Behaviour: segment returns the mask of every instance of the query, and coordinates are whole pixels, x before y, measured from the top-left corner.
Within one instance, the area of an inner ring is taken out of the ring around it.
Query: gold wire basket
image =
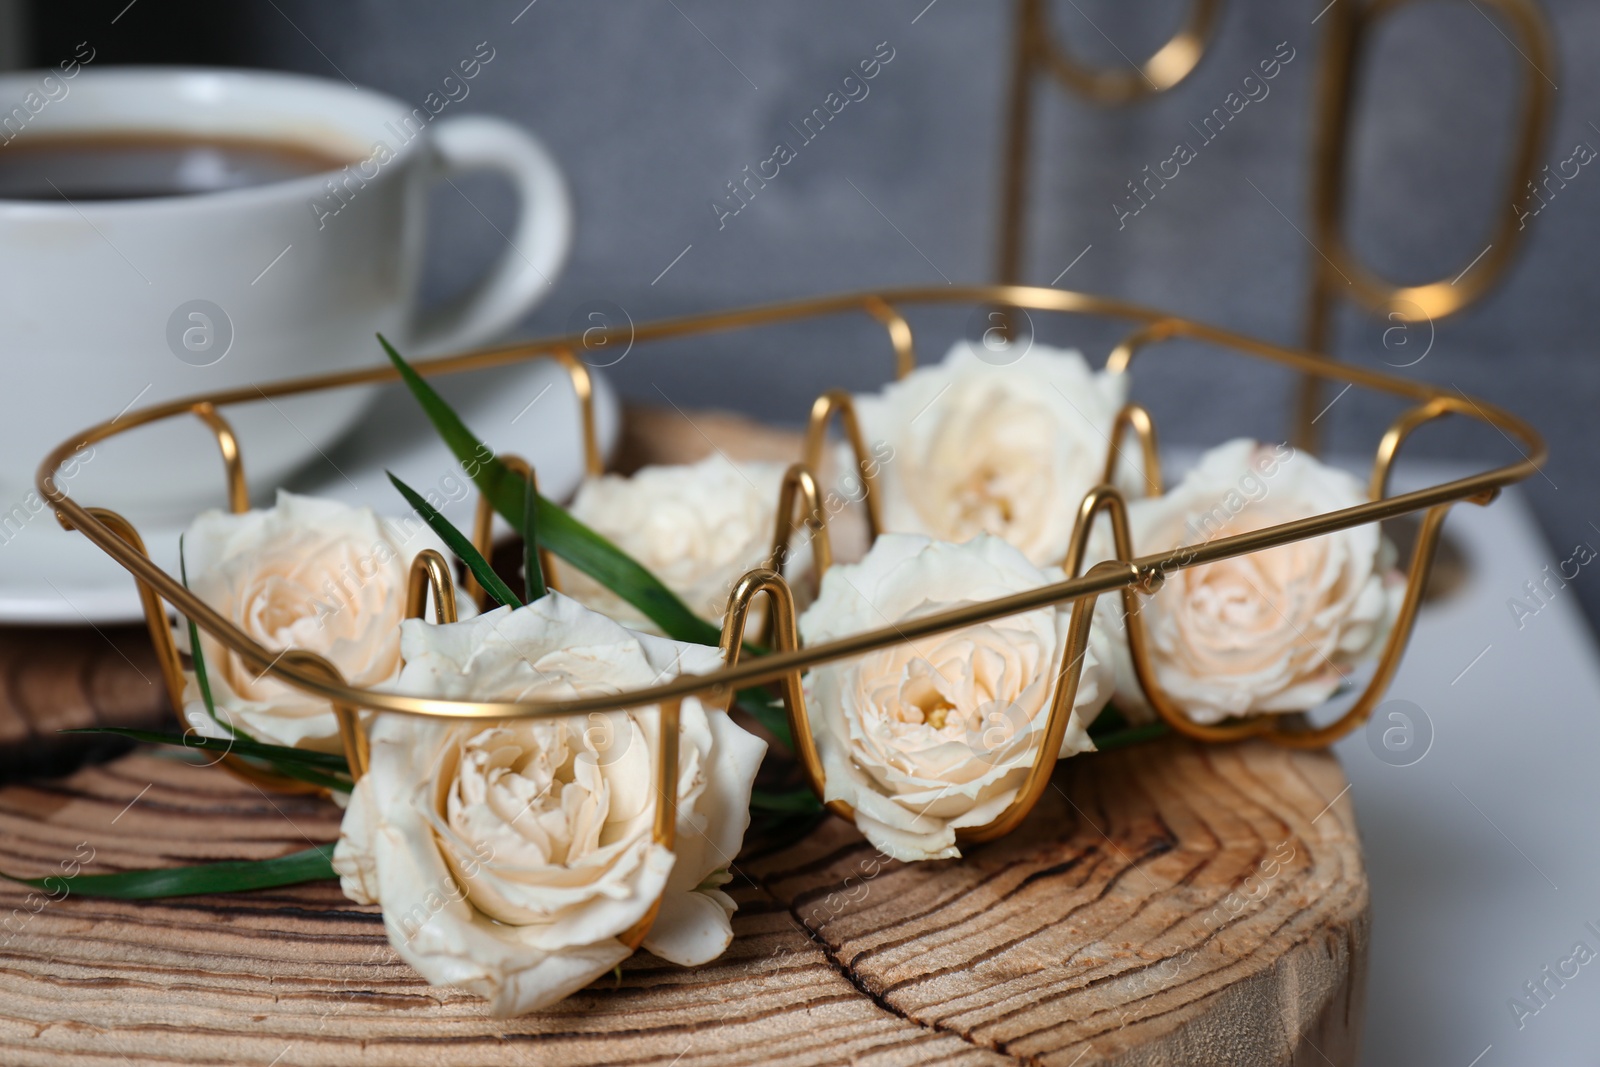
[[[813,404],[804,454],[783,480],[770,565],[748,572],[732,591],[720,634],[725,666],[713,674],[681,676],[643,689],[586,698],[521,702],[433,699],[351,687],[329,661],[310,651],[269,649],[258,644],[151,561],[134,526],[115,512],[77,502],[56,485],[54,474],[73,452],[149,423],[193,415],[210,427],[220,448],[231,510],[249,510],[249,494],[238,442],[221,411],[227,407],[303,393],[396,380],[390,365],[181,399],[136,410],[90,428],[54,449],[38,468],[37,486],[64,527],[78,530],[134,575],[170,696],[181,720],[185,679],[164,605],[170,605],[252,667],[333,705],[353,778],[364,773],[369,751],[360,711],[485,720],[584,715],[659,705],[661,730],[653,836],[670,849],[675,842],[678,716],[682,699],[693,696],[725,709],[741,687],[776,683],[786,707],[796,757],[813,792],[825,798],[823,769],[805,710],[800,678],[805,669],[1042,607],[1073,603],[1069,632],[1041,745],[1014,801],[989,824],[960,831],[962,842],[987,841],[1011,831],[1035,805],[1053,773],[1076,693],[1095,602],[1101,594],[1120,593],[1127,613],[1129,646],[1139,684],[1156,714],[1180,735],[1213,743],[1257,736],[1292,747],[1322,747],[1363,724],[1393,678],[1413,626],[1443,521],[1455,502],[1490,503],[1502,488],[1534,474],[1547,452],[1542,438],[1529,424],[1491,404],[1423,383],[1336,362],[1144,307],[1071,291],[1017,286],[955,286],[856,293],[692,316],[608,331],[606,340],[648,341],[864,313],[885,327],[900,377],[916,367],[913,332],[901,309],[911,305],[969,304],[1018,310],[1100,316],[1136,324],[1106,359],[1109,373],[1126,374],[1139,351],[1172,339],[1187,338],[1271,363],[1315,379],[1344,383],[1409,401],[1377,445],[1365,504],[1141,557],[1130,542],[1124,497],[1113,485],[1123,437],[1138,436],[1148,479],[1160,491],[1155,425],[1144,408],[1129,403],[1115,419],[1102,480],[1079,505],[1063,580],[1014,595],[911,619],[899,624],[803,647],[798,639],[794,596],[781,570],[797,517],[812,533],[816,574],[830,564],[824,500],[818,475],[833,418],[841,419],[860,471],[870,533],[882,530],[868,453],[847,392],[830,390]],[[1156,591],[1171,572],[1417,512],[1423,513],[1409,564],[1403,603],[1368,684],[1338,719],[1318,728],[1299,717],[1269,715],[1210,725],[1192,722],[1155,681],[1137,597]],[[1389,474],[1403,444],[1419,427],[1447,415],[1461,416],[1493,427],[1519,448],[1521,460],[1417,491],[1389,496]],[[556,358],[567,368],[582,408],[587,472],[602,473],[588,369],[577,357],[584,339],[564,335],[416,363],[422,376],[476,371],[538,358]],[[425,551],[413,565],[406,614],[421,617],[431,588],[437,622],[454,619],[452,571],[439,554]],[[758,595],[768,596],[769,654],[741,659],[747,612]],[[1080,573],[1088,537],[1099,513],[1109,513],[1117,556]],[[302,790],[308,787],[232,760],[230,767],[273,787]],[[492,513],[481,498],[473,537],[487,551]],[[835,799],[827,806],[842,817],[854,817],[847,803]],[[636,945],[648,928],[648,920],[626,940]]]

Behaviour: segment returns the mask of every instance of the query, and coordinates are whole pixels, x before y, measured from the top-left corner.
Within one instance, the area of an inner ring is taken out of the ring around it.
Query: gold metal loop
[[[656,800],[652,826],[652,840],[669,851],[675,848],[676,834],[680,727],[682,697],[661,703],[659,707],[659,730],[656,776]],[[648,934],[658,916],[661,900],[659,896],[637,923],[617,935],[619,941],[634,950],[638,949]]]
[[[747,572],[734,587],[729,599],[720,640],[725,667],[737,667],[741,657],[746,622],[753,598],[764,592],[768,597],[768,618],[773,621],[773,648],[782,653],[794,653],[800,648],[793,592],[781,575],[772,569],[760,568]],[[800,670],[794,668],[777,678],[789,725],[794,751],[808,785],[820,801],[825,797],[825,774],[806,708]],[[854,809],[843,799],[824,801],[828,809],[846,820],[854,821]],[[732,703],[733,689],[726,688],[727,702]]]
[[[839,415],[847,439],[856,461],[857,473],[862,485],[861,500],[865,504],[870,539],[875,541],[883,529],[880,500],[876,488],[877,461],[870,452],[851,395],[844,390],[834,389],[823,394],[813,403],[808,423],[802,462],[812,472],[821,471],[825,458],[829,424],[835,412]]]
[[[1045,16],[1042,0],[1018,0],[1015,10],[1011,76],[1007,104],[1005,161],[1001,181],[1002,191],[997,273],[1002,284],[1014,284],[1022,279],[1023,217],[1028,196],[1028,170],[1031,154],[1035,84],[1040,70],[1047,70],[1058,82],[1094,103],[1105,105],[1125,104],[1173,88],[1192,72],[1205,52],[1222,7],[1221,0],[1195,0],[1183,27],[1136,70],[1092,70],[1078,63],[1055,43]]]
[[[1129,429],[1133,430],[1139,439],[1143,464],[1143,477],[1147,497],[1160,497],[1164,491],[1156,429],[1148,411],[1139,404],[1130,403],[1123,406],[1116,415],[1110,433],[1109,444],[1102,482],[1115,485],[1119,459],[1124,458],[1121,447],[1122,440]]]
[[[870,296],[863,301],[864,309],[887,328],[896,358],[896,379],[904,379],[916,369],[916,360],[913,335],[909,322],[888,303],[878,296]]]
[[[1276,720],[1281,717],[1263,716],[1272,721],[1271,740],[1283,745],[1296,748],[1319,748],[1327,746],[1364,725],[1391,683],[1405,651],[1431,571],[1442,525],[1452,505],[1444,504],[1429,509],[1421,522],[1407,575],[1404,597],[1377,663],[1373,677],[1354,704],[1337,720],[1321,728],[1303,730]]]
[[[1010,804],[988,823],[981,826],[956,829],[956,837],[960,843],[979,843],[996,839],[1011,832],[1035,806],[1048,784],[1059,758],[1060,751],[1075,705],[1098,595],[1088,595],[1073,602],[1067,641],[1063,650],[1043,738],[1022,784]],[[1116,560],[1096,564],[1094,571],[1109,575],[1127,574],[1131,566]]]
[[[1468,405],[1460,399],[1446,395],[1441,395],[1402,413],[1387,429],[1377,449],[1369,487],[1370,499],[1381,500],[1386,496],[1392,468],[1401,447],[1414,431],[1429,422],[1448,414],[1458,412],[1465,413]]]
[[[1145,347],[1164,341],[1181,334],[1182,324],[1178,319],[1161,319],[1135,330],[1118,343],[1108,356],[1105,369],[1108,374],[1125,374],[1138,351]]]
[[[422,549],[413,560],[408,576],[405,618],[418,620],[424,616],[429,592],[433,597],[436,624],[448,624],[458,621],[454,585],[450,566],[441,553],[433,549]]]
[[[1322,254],[1311,260],[1312,274],[1305,347],[1325,354],[1330,348],[1334,309],[1341,296],[1348,296],[1371,312],[1399,322],[1434,321],[1456,313],[1485,295],[1504,275],[1523,236],[1525,224],[1514,209],[1523,189],[1533,189],[1552,114],[1553,87],[1547,72],[1555,70],[1558,59],[1546,20],[1533,0],[1482,0],[1482,6],[1498,11],[1512,31],[1503,35],[1523,61],[1524,86],[1506,192],[1492,202],[1514,207],[1491,224],[1490,241],[1479,257],[1448,278],[1417,285],[1395,284],[1358,262],[1344,231],[1355,84],[1377,23],[1413,0],[1344,0],[1327,10],[1316,96],[1310,208],[1313,244]],[[1322,393],[1317,378],[1304,378],[1299,390],[1295,444],[1309,451],[1315,451]]]
[[[781,485],[775,520],[775,531],[767,568],[782,574],[791,550],[791,542],[795,529],[794,515],[797,496],[805,511],[802,523],[810,532],[813,555],[814,584],[819,588],[822,574],[832,565],[831,541],[828,534],[826,508],[818,482],[810,469],[804,463],[794,463],[786,470]]]
[[[556,347],[543,354],[556,360],[567,370],[580,406],[580,412],[586,476],[597,477],[605,472],[604,458],[600,446],[595,412],[593,380],[587,365],[575,356],[568,347]]]
[[[1132,69],[1094,69],[1080,63],[1058,45],[1045,17],[1042,0],[1021,0],[1018,15],[1025,28],[1024,46],[1033,52],[1033,62],[1041,64],[1061,85],[1098,105],[1121,105],[1166,91],[1183,81],[1199,64],[1221,12],[1222,0],[1194,0],[1184,25],[1143,63]]]
[[[223,459],[227,479],[229,506],[232,513],[241,514],[250,511],[249,491],[243,468],[241,451],[237,438],[229,423],[218,413],[214,404],[209,401],[199,401],[191,409],[213,432]]]
[[[492,560],[494,507],[486,495],[480,492],[475,511],[472,538],[473,546],[486,561]],[[505,453],[497,457],[512,472],[519,475],[537,492],[538,488],[536,473],[527,461],[515,454]],[[489,595],[469,569],[464,578],[463,587],[480,612],[488,610],[490,603]],[[539,548],[538,553],[547,589],[559,591],[553,556],[548,549]]]
[[[334,699],[333,708],[338,723],[341,739],[353,782],[359,781],[368,769],[370,761],[369,739],[361,721],[359,708]],[[280,654],[279,659],[305,671],[320,676],[326,681],[342,688],[345,684],[341,673],[329,660],[314,652],[302,649],[290,649]]]
[[[180,724],[185,726],[184,705],[185,680],[179,655],[165,608],[157,592],[148,582],[135,577],[148,632],[158,660],[171,707]],[[143,558],[148,559],[148,553],[141,537],[132,523],[118,513],[106,508],[91,507],[86,510]]]
[[[1126,505],[1121,491],[1109,483],[1103,483],[1090,490],[1081,501],[1071,534],[1068,549],[1060,565],[1067,577],[1077,577],[1082,571],[1084,558],[1096,518],[1101,511],[1109,511],[1113,529],[1113,543],[1119,556],[1125,560],[1131,558],[1131,542]]]

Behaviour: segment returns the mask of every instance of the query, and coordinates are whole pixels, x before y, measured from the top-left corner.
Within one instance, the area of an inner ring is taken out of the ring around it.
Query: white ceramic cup
[[[564,181],[549,153],[526,130],[493,117],[439,115],[342,82],[278,73],[178,68],[84,68],[68,79],[57,71],[0,75],[0,119],[11,118],[0,135],[0,160],[33,137],[147,134],[298,144],[353,161],[340,170],[215,192],[121,200],[0,200],[0,512],[24,500],[43,454],[85,427],[159,400],[386,362],[373,336],[380,330],[408,355],[434,354],[484,343],[506,330],[547,293],[568,252],[573,217]],[[74,497],[145,517],[183,515],[225,502],[221,459],[209,432],[196,418],[137,429],[96,447],[92,456],[57,478]],[[519,217],[498,260],[462,298],[441,309],[418,308],[428,190],[438,182],[472,171],[493,171],[511,181],[519,200]],[[330,462],[321,454],[359,419],[374,390],[367,388],[257,402],[225,411],[241,441],[246,474],[256,495],[266,494],[302,464]]]

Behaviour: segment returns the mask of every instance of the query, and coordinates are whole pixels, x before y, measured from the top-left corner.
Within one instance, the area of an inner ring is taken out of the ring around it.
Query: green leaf
[[[695,615],[671,590],[630,556],[546,498],[538,496],[536,511],[537,541],[634,606],[672,638],[685,642],[716,646],[721,635],[716,627]],[[482,443],[449,406],[380,333],[378,340],[421,407],[465,471],[501,516],[518,529],[526,509],[527,485]]]
[[[1171,733],[1170,727],[1161,721],[1097,734],[1091,732],[1090,736],[1099,752],[1103,752],[1144,742],[1165,736]]]
[[[531,470],[525,486],[521,533],[523,540],[524,570],[524,590],[527,601],[531,603],[544,597],[548,591],[538,548],[537,517],[537,505],[538,496],[534,488],[534,480]]]
[[[806,815],[820,812],[823,808],[822,804],[807,787],[783,792],[771,792],[758,789],[751,790],[750,809],[754,811],[792,815]]]
[[[521,602],[492,568],[467,537],[462,533],[420,495],[391,472],[385,471],[391,482],[418,514],[441,539],[467,566],[483,587],[497,603],[514,608],[522,606]]]
[[[186,618],[193,670],[204,707],[210,718],[232,737],[254,741],[245,731],[237,728],[230,722],[224,720],[217,714],[209,681],[208,672],[201,645],[198,628],[193,619]],[[180,535],[180,575],[184,588],[188,588],[184,535]]]
[[[114,727],[94,727],[61,730],[69,734],[104,734],[122,737],[143,743],[165,745],[208,751],[220,751],[261,759],[278,764],[293,763],[311,768],[344,774],[349,774],[346,758],[341,755],[245,740],[212,738],[192,733],[183,735]]]
[[[36,879],[19,878],[0,872],[0,877],[64,897],[72,894],[113,899],[133,900],[271,888],[337,878],[330,862],[335,845],[331,843],[269,860],[225,861],[202,865],[73,876],[54,875]]]

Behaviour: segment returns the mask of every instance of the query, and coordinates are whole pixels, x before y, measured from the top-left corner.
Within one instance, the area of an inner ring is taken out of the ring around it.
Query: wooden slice
[[[1358,1045],[1368,925],[1367,889],[1343,778],[1331,755],[1283,752],[1258,743],[1209,749],[1174,741],[1067,761],[1042,805],[1016,834],[956,860],[908,866],[884,860],[848,826],[830,817],[797,843],[752,843],[735,867],[736,941],[719,962],[685,970],[645,954],[551,1010],[515,1020],[492,1020],[469,993],[427,987],[389,948],[375,908],[351,905],[332,882],[256,893],[136,902],[44,898],[12,884],[0,888],[0,1056],[5,1064],[253,1062],[263,1064],[871,1064],[1354,1064]],[[327,801],[267,796],[220,770],[141,752],[61,780],[0,788],[0,861],[10,873],[41,877],[93,852],[93,871],[279,855],[336,838],[339,810]]]

